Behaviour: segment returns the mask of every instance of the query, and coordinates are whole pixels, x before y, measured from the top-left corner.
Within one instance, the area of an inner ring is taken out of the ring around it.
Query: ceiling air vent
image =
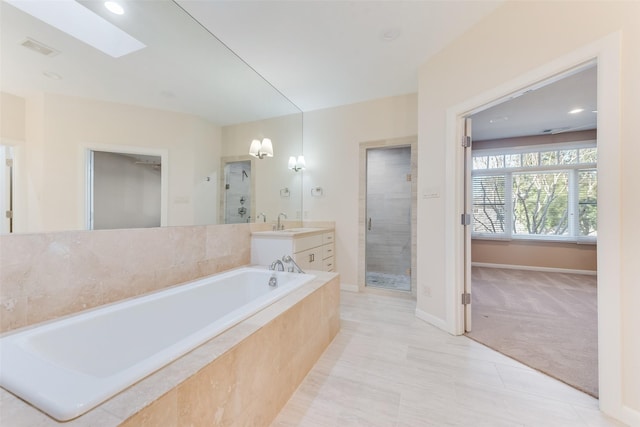
[[[56,55],[60,52],[53,48],[47,46],[42,43],[30,38],[26,38],[21,44],[23,46],[36,52],[49,57],[52,57]]]

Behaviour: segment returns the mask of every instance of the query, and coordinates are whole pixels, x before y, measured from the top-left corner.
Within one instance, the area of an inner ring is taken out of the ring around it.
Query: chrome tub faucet
[[[285,271],[285,268],[283,263],[280,259],[276,259],[270,266],[269,269],[275,271]]]

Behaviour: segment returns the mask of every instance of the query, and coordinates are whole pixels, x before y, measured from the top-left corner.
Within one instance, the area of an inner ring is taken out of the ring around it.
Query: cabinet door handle
[[[314,254],[312,253],[313,254],[309,254],[309,262],[314,262]]]
[[[372,228],[372,220],[370,216],[368,220],[368,225],[367,227],[370,232]]]

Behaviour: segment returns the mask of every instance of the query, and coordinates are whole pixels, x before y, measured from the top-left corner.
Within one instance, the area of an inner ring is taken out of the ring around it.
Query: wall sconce
[[[290,156],[288,163],[288,169],[292,170],[296,172],[302,170],[306,168],[304,157],[301,155],[297,157],[297,161],[294,156]]]
[[[261,141],[254,139],[251,143],[249,151],[249,155],[262,159],[265,157],[273,157],[273,151],[272,142],[269,138],[265,138]]]

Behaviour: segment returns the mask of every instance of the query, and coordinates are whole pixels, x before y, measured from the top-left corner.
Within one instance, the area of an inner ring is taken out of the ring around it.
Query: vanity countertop
[[[276,237],[289,238],[305,236],[309,236],[317,234],[321,234],[325,232],[330,232],[334,229],[323,227],[297,227],[283,230],[271,231],[267,231],[253,232],[251,236],[260,237]]]

